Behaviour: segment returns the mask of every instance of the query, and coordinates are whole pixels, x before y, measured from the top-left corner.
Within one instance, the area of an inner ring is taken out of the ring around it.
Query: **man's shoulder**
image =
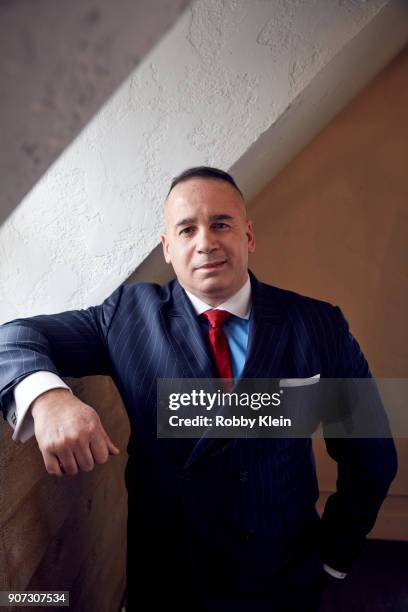
[[[104,326],[110,328],[115,320],[120,325],[131,316],[138,315],[147,321],[153,319],[153,315],[159,311],[164,304],[171,302],[175,281],[171,281],[163,286],[155,283],[134,283],[124,284],[120,286],[103,301],[103,303],[95,308],[96,315],[100,320]]]
[[[176,281],[174,279],[163,285],[155,283],[143,282],[124,284],[115,291],[108,299],[117,302],[118,305],[123,306],[147,304],[151,307],[155,305],[159,306],[169,301],[172,295]]]
[[[325,300],[312,297],[290,290],[259,282],[261,310],[271,312],[279,317],[280,319],[288,321],[295,333],[303,335],[313,335],[317,338],[326,337],[327,334],[337,336],[339,330],[345,327],[346,322],[340,308]]]
[[[287,313],[294,312],[301,312],[301,311],[313,313],[314,312],[333,312],[337,307],[327,301],[318,298],[312,297],[293,291],[258,281],[262,292],[262,299],[267,301],[274,302]]]

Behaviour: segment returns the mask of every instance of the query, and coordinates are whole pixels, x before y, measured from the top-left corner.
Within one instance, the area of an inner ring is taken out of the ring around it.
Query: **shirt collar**
[[[238,317],[249,320],[251,307],[251,284],[248,276],[246,281],[242,288],[224,302],[215,308],[209,305],[190,292],[185,290],[187,295],[191,302],[197,316],[202,314],[205,311],[209,309],[216,309],[225,310]]]

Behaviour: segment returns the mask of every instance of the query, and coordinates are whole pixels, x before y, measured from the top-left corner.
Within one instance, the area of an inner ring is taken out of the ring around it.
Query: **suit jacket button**
[[[255,530],[253,529],[244,529],[242,533],[242,539],[245,541],[250,541],[254,539],[255,535]]]
[[[239,473],[239,481],[243,483],[248,481],[248,471],[244,470]]]

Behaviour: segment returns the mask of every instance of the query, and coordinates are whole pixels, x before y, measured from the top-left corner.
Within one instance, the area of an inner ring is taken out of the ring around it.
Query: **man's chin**
[[[226,279],[221,277],[214,276],[216,275],[202,279],[201,283],[195,283],[195,286],[192,292],[208,303],[212,302],[214,300],[221,302],[231,295],[230,283],[226,282]]]
[[[199,278],[196,277],[195,284],[198,289],[212,290],[223,289],[227,288],[230,283],[228,276],[225,271],[225,269],[215,269],[201,270],[201,268],[198,272],[199,274]]]

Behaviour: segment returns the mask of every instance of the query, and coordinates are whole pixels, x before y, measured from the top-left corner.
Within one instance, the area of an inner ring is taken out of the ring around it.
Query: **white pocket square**
[[[320,379],[320,373],[319,373],[311,377],[303,378],[287,378],[279,380],[279,386],[283,388],[284,387],[297,387],[310,385],[318,383]]]

